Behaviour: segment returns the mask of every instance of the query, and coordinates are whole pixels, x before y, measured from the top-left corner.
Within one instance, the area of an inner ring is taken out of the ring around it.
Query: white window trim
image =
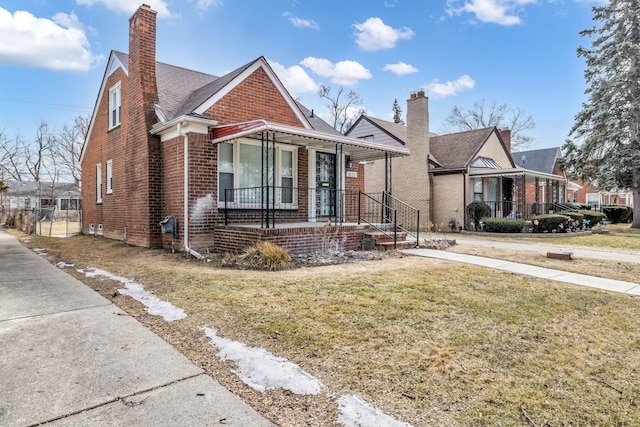
[[[122,104],[121,89],[121,82],[117,82],[109,91],[109,108],[108,113],[109,119],[109,129],[113,129],[121,124],[121,108]],[[116,115],[115,120],[113,114],[115,110]]]
[[[275,172],[276,187],[282,187],[282,183],[281,164],[282,160],[281,153],[284,151],[292,152],[293,184],[294,189],[298,189],[298,146],[276,143],[276,164],[274,168]],[[238,171],[241,169],[239,165],[240,155],[240,145],[243,144],[262,147],[262,143],[251,140],[245,139],[243,140],[238,140],[228,143],[233,144],[233,153],[234,179],[233,188],[240,188],[240,175]],[[261,205],[257,203],[230,202],[226,207],[237,209],[260,209]],[[274,206],[277,208],[298,209],[297,193],[294,192],[294,198],[293,203],[282,203],[279,199]],[[218,201],[218,208],[225,209],[225,201]],[[218,178],[218,195],[220,194],[220,181]],[[221,150],[219,145],[218,150]],[[218,177],[220,172],[218,170]]]
[[[102,163],[101,165],[100,163],[96,165],[96,203],[98,204],[102,203]]]
[[[106,194],[112,194],[113,192],[113,167],[112,160],[108,160],[106,163]]]

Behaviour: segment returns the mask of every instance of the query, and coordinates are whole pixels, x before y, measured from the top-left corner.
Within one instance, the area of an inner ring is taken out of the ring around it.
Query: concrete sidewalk
[[[441,250],[421,249],[408,249],[401,252],[418,256],[441,259],[457,262],[467,263],[530,276],[600,289],[632,295],[640,296],[640,284],[596,277],[540,267],[483,257],[455,253]]]
[[[23,246],[0,228],[0,426],[28,426],[44,424],[55,426],[201,426],[214,425],[249,426],[272,426],[269,422],[240,399],[213,380],[171,346],[104,298]]]
[[[572,252],[574,257],[607,260],[625,262],[640,263],[640,253],[632,251],[620,251],[606,250],[594,248],[593,249],[566,245],[552,245],[545,242],[545,239],[541,238],[539,242],[533,243],[525,243],[509,242],[494,240],[486,240],[474,238],[455,237],[457,244],[464,245],[499,248],[510,250],[530,252],[542,254],[546,254],[547,252],[560,251]]]

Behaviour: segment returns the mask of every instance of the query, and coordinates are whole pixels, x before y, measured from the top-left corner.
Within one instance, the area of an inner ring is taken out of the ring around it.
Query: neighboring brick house
[[[512,159],[510,151],[510,131],[492,127],[442,135],[429,132],[428,99],[422,90],[410,95],[407,105],[407,126],[362,115],[347,132],[348,135],[382,143],[392,147],[401,146],[409,148],[411,155],[407,157],[379,160],[365,165],[365,192],[388,191],[421,210],[421,224],[440,229],[466,227],[470,226],[465,216],[466,206],[473,201],[485,201],[491,208],[493,217],[530,217],[532,213],[549,211],[552,202],[556,202],[563,177],[552,173],[544,173],[517,166]],[[544,181],[553,191],[548,191],[549,200],[543,199],[535,189],[534,183]]]
[[[516,153],[512,153],[514,160],[519,166],[532,170],[557,175],[562,175],[567,177],[564,189],[560,194],[560,203],[577,203],[590,205],[596,209],[600,209],[601,206],[609,204],[620,204],[629,206],[633,206],[633,196],[631,192],[614,188],[607,191],[600,190],[595,186],[577,179],[572,179],[566,173],[561,170],[559,160],[562,150],[558,147],[551,148],[525,151]],[[542,181],[540,184],[540,192],[544,193],[548,191]]]
[[[264,58],[260,57],[221,77],[186,69],[156,61],[156,12],[143,4],[130,19],[128,54],[112,51],[102,80],[82,155],[83,233],[95,233],[136,245],[154,247],[178,245],[178,249],[194,253],[203,250],[239,250],[258,240],[271,240],[297,252],[303,252],[310,247],[314,229],[304,226],[284,231],[274,227],[276,222],[323,222],[332,219],[334,226],[331,232],[342,232],[346,248],[358,248],[357,228],[339,227],[347,214],[361,208],[348,204],[348,194],[356,194],[364,188],[363,166],[359,162],[409,154],[407,149],[351,138],[340,134],[291,97]],[[253,227],[232,227],[242,223]],[[172,229],[178,233],[162,234]],[[164,230],[159,224],[168,221]]]

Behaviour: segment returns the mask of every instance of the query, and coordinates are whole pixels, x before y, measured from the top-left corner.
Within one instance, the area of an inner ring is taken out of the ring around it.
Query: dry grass
[[[296,363],[323,382],[331,394],[357,394],[369,403],[414,426],[528,426],[520,409],[521,405],[538,425],[564,426],[640,426],[640,298],[525,277],[475,266],[414,257],[408,257],[277,272],[257,272],[219,269],[215,263],[197,263],[166,252],[129,247],[106,239],[80,236],[67,239],[32,238],[28,245],[48,248],[49,260],[75,263],[77,268],[99,267],[118,275],[134,278],[157,296],[187,310],[188,318],[169,324],[145,314],[139,304],[124,296],[112,300],[128,311],[279,425],[332,425],[336,420],[334,400],[326,396],[300,397],[284,392],[255,393],[229,373],[229,366],[216,360],[201,327],[218,326],[223,336],[265,349]],[[107,297],[113,296],[116,285],[108,280],[80,278]]]

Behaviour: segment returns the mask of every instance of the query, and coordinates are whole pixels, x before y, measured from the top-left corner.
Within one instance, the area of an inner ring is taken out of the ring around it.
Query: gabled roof
[[[560,153],[560,147],[556,147],[554,148],[532,150],[514,153],[511,153],[515,163],[519,166],[526,169],[545,173],[552,174],[554,170],[556,163]]]
[[[404,145],[407,138],[407,131],[406,126],[401,124],[388,121],[376,118],[370,116],[362,115],[357,121],[365,120],[369,122],[396,140],[400,144]],[[357,123],[356,123],[350,128],[354,128]],[[347,131],[347,135],[350,133]]]
[[[486,128],[435,136],[430,138],[430,152],[442,168],[449,169],[463,169],[468,167],[471,162],[475,160],[484,143],[488,140],[492,133],[497,132],[495,127]]]

